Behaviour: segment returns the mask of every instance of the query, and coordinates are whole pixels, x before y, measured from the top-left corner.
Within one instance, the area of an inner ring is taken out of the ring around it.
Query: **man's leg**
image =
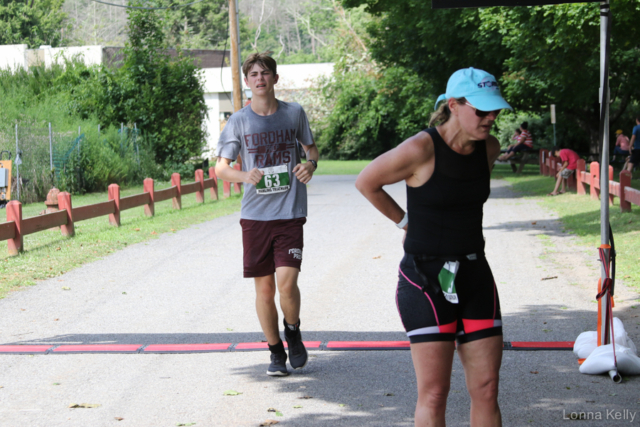
[[[285,336],[289,349],[289,359],[291,366],[295,369],[300,369],[307,365],[308,355],[301,338],[299,317],[301,301],[299,289],[297,283],[299,269],[295,267],[284,266],[276,267],[276,274],[278,290],[280,294],[280,303],[284,316]]]
[[[273,273],[272,275],[255,278],[256,296],[256,309],[261,326],[267,340],[270,352],[271,363],[266,373],[271,376],[285,376],[289,374],[286,364],[287,357],[284,346],[279,334],[278,325],[278,314],[275,302],[275,279]]]
[[[278,314],[275,302],[275,294],[276,288],[274,275],[272,275],[254,278],[256,291],[256,309],[262,329],[268,342],[271,346],[278,344],[281,340],[279,335],[278,320]]]
[[[281,266],[276,268],[277,285],[280,296],[280,305],[284,315],[284,320],[289,324],[295,324],[299,321],[300,307],[301,301],[300,292],[297,283],[299,269],[292,267]]]
[[[634,164],[629,161],[627,161],[626,166],[626,170],[630,172],[633,172]]]
[[[549,195],[556,195],[558,194],[558,190],[563,179],[561,175],[559,173],[558,176],[554,189]]]

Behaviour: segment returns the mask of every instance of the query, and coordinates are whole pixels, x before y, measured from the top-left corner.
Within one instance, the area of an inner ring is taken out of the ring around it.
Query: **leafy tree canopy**
[[[36,48],[42,45],[49,45],[56,47],[63,43],[63,22],[67,15],[61,11],[64,0],[28,0],[22,1],[0,0],[0,45],[13,44],[26,44],[31,48]]]
[[[590,138],[592,151],[597,147],[599,108],[600,21],[598,3],[590,3],[529,7],[432,10],[429,2],[420,0],[343,0],[344,5],[352,7],[365,5],[367,10],[379,18],[372,21],[368,28],[373,40],[371,47],[373,58],[388,67],[401,66],[413,69],[443,93],[448,77],[457,69],[471,66],[484,69],[499,77],[505,97],[515,108],[537,114],[546,110],[549,104],[555,103],[557,108],[574,127],[583,129],[587,135],[582,151],[587,151]],[[640,102],[640,31],[635,24],[640,18],[640,3],[635,0],[616,0],[610,4],[613,20],[611,54],[612,122],[624,125]]]

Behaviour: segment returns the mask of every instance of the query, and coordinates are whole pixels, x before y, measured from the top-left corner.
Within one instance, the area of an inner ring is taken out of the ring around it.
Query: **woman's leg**
[[[499,384],[499,372],[501,364],[503,341],[502,335],[464,343],[458,346],[458,353],[464,368],[467,387],[471,398],[471,427],[502,427],[500,408],[497,401]]]
[[[454,349],[454,343],[447,341],[440,341],[411,344],[411,353],[417,380],[418,398],[415,414],[415,427],[445,427],[445,420],[446,404],[449,391]]]

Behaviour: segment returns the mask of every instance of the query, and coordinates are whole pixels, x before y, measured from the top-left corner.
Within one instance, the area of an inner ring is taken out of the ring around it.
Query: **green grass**
[[[339,160],[321,160],[318,161],[318,168],[315,174],[318,175],[357,175],[372,161],[368,160],[341,161]]]
[[[544,207],[558,214],[562,223],[567,231],[579,237],[581,244],[593,250],[593,255],[597,258],[597,249],[600,245],[600,200],[591,200],[587,190],[587,195],[578,195],[572,192],[554,197],[545,196],[553,189],[555,182],[553,178],[540,175],[538,166],[527,165],[522,175],[516,176],[510,169],[509,165],[496,165],[493,177],[505,179],[512,184],[515,191],[521,193],[524,198],[534,198]],[[640,290],[640,210],[640,206],[632,205],[632,213],[621,213],[617,197],[610,209],[610,221],[614,235],[617,254],[617,266],[616,279],[623,279],[626,284]],[[637,179],[633,184],[638,185]],[[617,171],[614,176],[618,175]]]
[[[145,217],[143,207],[121,211],[121,227],[110,226],[107,215],[75,223],[75,237],[67,238],[62,236],[58,228],[31,234],[24,237],[24,252],[17,256],[11,257],[6,250],[0,251],[0,298],[4,297],[8,292],[36,284],[38,281],[56,277],[72,269],[101,258],[130,245],[154,239],[163,233],[175,231],[238,211],[240,207],[241,197],[237,195],[217,201],[211,201],[209,190],[205,190],[205,204],[196,203],[194,194],[182,196],[182,210],[173,210],[171,199],[155,204],[155,217]],[[76,207],[109,200],[106,192],[72,197],[72,205]],[[34,216],[44,209],[44,203],[23,205],[23,218]],[[121,197],[140,193],[144,190],[139,186],[121,190]],[[170,183],[156,184],[156,190],[170,187]],[[222,197],[222,183],[218,194]]]
[[[182,197],[182,210],[173,210],[171,199],[155,204],[155,216],[151,218],[145,216],[142,207],[132,209],[121,212],[121,227],[109,226],[108,217],[104,216],[75,223],[76,236],[72,238],[63,237],[57,228],[24,236],[24,252],[18,256],[11,257],[5,249],[0,251],[0,298],[20,288],[34,285],[39,281],[59,276],[72,269],[101,258],[130,245],[154,239],[163,233],[175,231],[222,216],[236,212],[240,209],[241,199],[240,194],[218,201],[210,201],[209,190],[205,190],[205,204],[196,204],[194,193]],[[343,161],[321,160],[317,175],[356,175],[371,161]],[[105,192],[72,197],[72,206],[77,207],[107,201],[109,196]],[[23,204],[23,219],[36,216],[45,209],[44,203]],[[121,189],[121,197],[142,193],[142,185]],[[159,190],[170,187],[170,182],[161,183],[156,182],[155,189]],[[222,182],[219,182],[219,194],[222,198]]]

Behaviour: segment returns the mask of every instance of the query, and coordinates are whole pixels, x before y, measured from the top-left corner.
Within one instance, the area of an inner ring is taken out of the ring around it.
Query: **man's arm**
[[[560,175],[562,172],[562,171],[566,169],[569,163],[569,161],[568,160],[563,162],[561,170],[557,172],[556,177],[560,177]]]
[[[636,138],[636,137],[635,133],[631,138],[629,144],[629,150],[633,150],[634,143]]]
[[[221,157],[218,158],[215,168],[216,176],[224,181],[231,182],[243,182],[249,184],[256,185],[262,177],[263,173],[256,168],[246,172],[233,169],[230,165],[233,160]]]
[[[316,169],[310,161],[311,160],[317,163],[319,158],[319,153],[316,144],[312,143],[311,145],[302,145],[303,149],[304,149],[306,154],[307,162],[298,164],[294,167],[293,172],[301,183],[306,184],[310,181]]]

